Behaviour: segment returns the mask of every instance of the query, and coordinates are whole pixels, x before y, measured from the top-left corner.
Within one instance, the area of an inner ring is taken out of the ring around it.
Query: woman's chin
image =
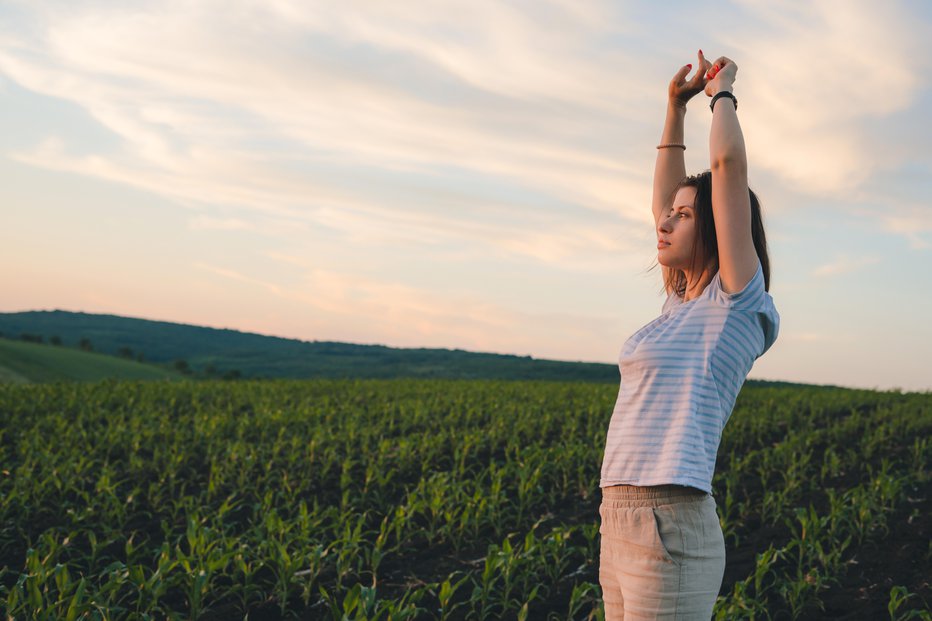
[[[670,269],[684,269],[674,262],[669,261],[662,258],[658,255],[658,262],[662,267]]]

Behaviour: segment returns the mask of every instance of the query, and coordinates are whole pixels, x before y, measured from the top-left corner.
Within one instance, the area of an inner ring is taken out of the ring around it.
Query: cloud
[[[617,332],[617,317],[588,313],[527,312],[488,302],[473,294],[434,292],[398,282],[373,279],[357,274],[320,267],[305,259],[277,252],[268,252],[269,257],[302,268],[300,285],[286,288],[227,269],[201,263],[195,264],[197,268],[271,292],[281,300],[276,306],[289,302],[294,303],[301,314],[317,325],[326,325],[330,338],[357,342],[380,343],[396,346],[460,347],[473,350],[524,355],[535,352],[553,357],[572,358],[574,352],[604,350],[605,335]]]
[[[0,50],[0,70],[27,89],[76,103],[122,141],[117,149],[78,154],[54,135],[32,148],[10,154],[19,162],[111,180],[160,194],[197,211],[227,207],[254,211],[255,229],[262,218],[276,217],[328,228],[350,240],[387,243],[449,239],[494,246],[502,252],[563,265],[605,265],[604,256],[588,258],[573,253],[618,252],[638,242],[634,224],[649,223],[649,169],[625,165],[619,154],[591,148],[618,130],[620,104],[644,94],[649,82],[620,75],[613,67],[633,62],[623,51],[590,49],[591,38],[607,33],[612,4],[543,3],[533,14],[495,3],[450,7],[334,5],[325,9],[301,3],[243,3],[235,11],[209,3],[177,3],[151,8],[102,7],[36,12],[33,31],[5,32]],[[194,219],[194,228],[217,228],[221,220]]]
[[[215,218],[203,215],[200,215],[188,221],[188,228],[191,230],[242,230],[251,231],[255,228],[253,224],[237,218]]]
[[[922,235],[932,233],[932,207],[921,205],[906,207],[900,205],[890,208],[895,212],[891,214],[884,214],[879,216],[883,226],[888,231],[902,235],[909,241],[911,250],[928,250],[932,245],[928,240],[924,239]]]
[[[868,256],[856,258],[851,258],[846,255],[842,255],[833,261],[822,265],[813,270],[812,275],[819,277],[831,277],[855,271],[863,267],[879,263],[882,258],[875,256]]]
[[[722,38],[739,66],[735,87],[740,103],[739,116],[747,138],[749,158],[755,166],[769,168],[805,192],[825,194],[857,186],[858,180],[867,178],[872,171],[887,164],[877,157],[882,150],[865,129],[867,124],[881,121],[914,105],[927,81],[924,76],[929,65],[923,48],[927,27],[897,3],[832,1],[809,3],[783,1],[743,0],[738,3],[755,18]]]
[[[213,273],[222,277],[257,286],[263,288],[276,295],[283,295],[282,288],[274,284],[266,282],[262,280],[247,276],[233,270],[202,263],[199,262],[194,264],[196,268]]]

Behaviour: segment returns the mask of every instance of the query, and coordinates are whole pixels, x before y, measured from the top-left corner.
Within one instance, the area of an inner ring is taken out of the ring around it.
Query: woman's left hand
[[[712,64],[706,75],[705,94],[711,97],[721,90],[725,90],[732,91],[737,71],[737,65],[729,58],[721,56]]]

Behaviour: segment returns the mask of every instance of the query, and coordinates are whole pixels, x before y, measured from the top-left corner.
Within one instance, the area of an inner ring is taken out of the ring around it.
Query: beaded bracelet
[[[671,147],[677,147],[682,148],[684,151],[686,148],[685,144],[675,143],[668,143],[664,144],[660,144],[655,148],[659,149]]]

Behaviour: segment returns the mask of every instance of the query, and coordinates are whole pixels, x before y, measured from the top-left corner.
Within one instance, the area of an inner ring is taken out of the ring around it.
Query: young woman
[[[666,296],[661,315],[631,336],[623,346],[619,361],[621,385],[607,434],[600,484],[602,488],[600,574],[606,621],[629,619],[709,620],[724,576],[725,546],[711,485],[721,432],[732,411],[738,393],[753,364],[776,340],[780,319],[769,293],[769,263],[759,202],[748,186],[745,147],[732,92],[738,66],[725,56],[710,64],[699,50],[698,72],[686,82],[691,65],[680,68],[670,83],[666,121],[656,161],[652,204]],[[710,170],[687,178],[684,160],[684,121],[687,101],[703,90],[711,99]]]

